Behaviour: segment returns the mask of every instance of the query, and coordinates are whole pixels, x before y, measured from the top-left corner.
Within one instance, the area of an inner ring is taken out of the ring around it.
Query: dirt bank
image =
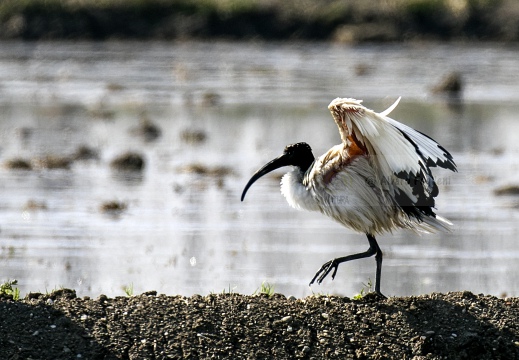
[[[109,298],[101,294],[97,299],[76,298],[74,290],[57,290],[49,295],[29,294],[24,300],[14,301],[4,298],[0,302],[0,359],[223,359],[292,359],[296,358],[321,359],[519,359],[519,298],[502,299],[464,292],[384,299],[369,295],[360,300],[331,296],[314,296],[301,299],[287,298],[278,294],[268,297],[264,295],[215,294],[189,297],[157,295],[154,291],[137,296]]]

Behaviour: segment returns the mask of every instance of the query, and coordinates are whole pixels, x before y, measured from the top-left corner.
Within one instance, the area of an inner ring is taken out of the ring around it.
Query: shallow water
[[[77,289],[79,295],[123,295],[123,287],[132,284],[136,293],[152,289],[171,295],[231,291],[252,293],[266,280],[286,295],[302,296],[317,292],[354,296],[375,273],[374,258],[341,265],[336,279],[308,288],[308,282],[321,264],[333,257],[366,250],[366,237],[344,228],[321,215],[291,210],[279,192],[279,172],[254,184],[243,203],[239,199],[244,185],[256,169],[280,153],[286,144],[306,140],[318,156],[341,139],[326,106],[335,96],[364,98],[366,106],[381,111],[399,96],[404,96],[393,117],[432,136],[453,153],[460,172],[435,171],[440,188],[436,211],[454,223],[453,232],[420,236],[402,231],[377,237],[385,255],[381,290],[387,295],[409,295],[436,291],[469,290],[478,293],[519,295],[518,270],[519,197],[493,195],[496,187],[518,183],[519,83],[519,59],[516,48],[492,45],[367,45],[351,47],[323,44],[185,43],[0,43],[0,163],[15,158],[35,159],[47,155],[70,155],[82,144],[98,150],[99,160],[75,161],[70,169],[0,170],[0,280],[17,278],[21,291],[44,291],[63,286]],[[466,84],[462,103],[452,103],[431,95],[430,88],[449,71],[461,71]],[[110,160],[129,149],[143,154],[147,165],[141,175],[126,176],[110,169]],[[156,141],[146,141],[132,130],[145,118],[160,126],[161,135]],[[112,199],[127,203],[127,209],[117,216],[101,212],[101,204]],[[227,167],[223,174],[204,175],[186,172],[185,167],[197,164],[213,169]],[[205,140],[189,138],[184,131],[205,133]]]

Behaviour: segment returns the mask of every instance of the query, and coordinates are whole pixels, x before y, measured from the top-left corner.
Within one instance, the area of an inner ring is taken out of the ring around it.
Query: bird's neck
[[[300,167],[295,167],[293,170],[284,175],[281,181],[281,191],[289,204],[293,207],[299,210],[317,211],[319,208],[315,198],[311,194],[303,182],[305,174]]]
[[[314,163],[315,159],[313,155],[310,155],[301,160],[301,163],[296,166],[300,171],[303,175],[304,174],[311,168]]]

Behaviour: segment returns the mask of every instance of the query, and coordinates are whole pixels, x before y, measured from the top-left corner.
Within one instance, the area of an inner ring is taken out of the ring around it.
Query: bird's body
[[[434,213],[434,197],[438,195],[438,189],[429,167],[439,166],[456,171],[452,156],[432,139],[417,131],[388,117],[398,102],[384,112],[377,113],[364,107],[359,100],[338,98],[330,103],[329,108],[341,134],[342,144],[334,146],[319,158],[314,159],[311,149],[305,142],[287,146],[283,155],[267,164],[254,175],[244,189],[242,200],[251,184],[260,177],[278,167],[291,165],[295,167],[281,179],[281,191],[291,206],[297,209],[321,212],[347,227],[367,235],[370,247],[366,252],[334,259],[324,264],[311,281],[317,279],[319,283],[333,270],[333,278],[340,263],[369,256],[376,255],[377,267],[376,292],[380,293],[380,278],[382,255],[374,236],[400,228],[429,232],[447,228],[450,223]]]
[[[281,183],[281,191],[291,206],[297,209],[312,211],[319,211],[342,224],[356,231],[364,233],[377,234],[389,231],[396,226],[405,227],[405,222],[400,220],[399,213],[388,192],[377,178],[377,175],[366,156],[359,156],[353,159],[344,156],[344,149],[339,145],[330,150],[318,159],[307,174],[303,174],[299,169],[295,169],[283,176]],[[335,170],[336,164],[342,164],[345,160],[349,160],[350,164],[340,171]]]

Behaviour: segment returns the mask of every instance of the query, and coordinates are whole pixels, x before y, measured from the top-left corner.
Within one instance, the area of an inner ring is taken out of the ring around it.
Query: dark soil
[[[502,299],[465,292],[383,299],[371,294],[360,300],[331,296],[313,296],[302,299],[288,298],[280,294],[251,296],[228,294],[195,295],[191,297],[158,295],[153,291],[138,296],[109,298],[101,294],[97,299],[77,298],[73,290],[63,289],[47,295],[29,294],[24,300],[16,301],[6,298],[0,299],[0,359],[277,359],[502,359],[519,359],[519,298]]]

